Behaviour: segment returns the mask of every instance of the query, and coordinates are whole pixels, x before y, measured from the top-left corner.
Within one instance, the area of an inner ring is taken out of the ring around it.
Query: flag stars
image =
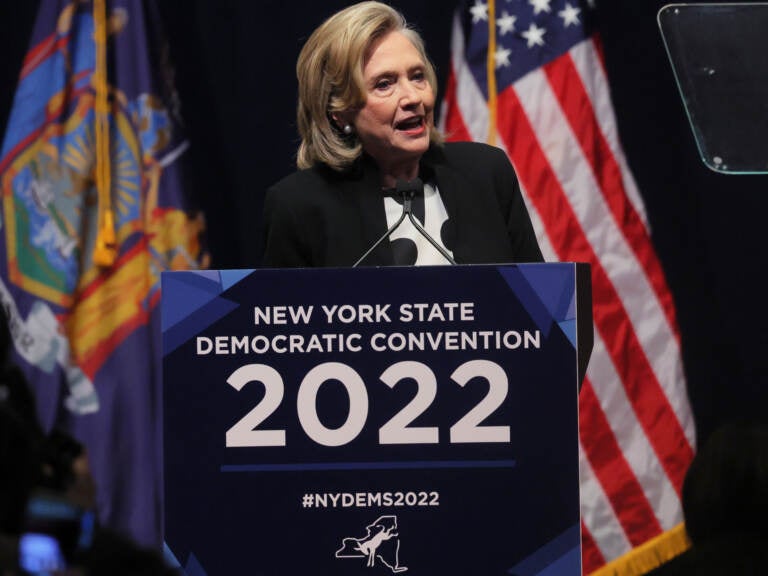
[[[546,32],[545,28],[540,28],[535,25],[535,23],[531,23],[528,29],[520,34],[521,36],[527,40],[527,47],[531,48],[536,45],[540,46],[544,45],[543,37]]]
[[[534,15],[537,15],[542,12],[547,12],[547,13],[551,12],[550,4],[551,0],[529,0],[529,4],[534,8]]]
[[[502,11],[502,17],[497,19],[497,25],[499,29],[499,35],[503,36],[508,33],[513,32],[517,18],[506,11]]]
[[[495,65],[496,69],[510,65],[510,60],[511,50],[507,49],[503,47],[498,47],[494,55]]]
[[[488,5],[480,0],[475,0],[475,4],[470,8],[470,13],[472,14],[472,18],[473,24],[477,24],[481,21],[488,21]]]
[[[580,9],[573,7],[570,3],[566,3],[566,7],[557,14],[563,19],[563,24],[566,28],[571,25],[575,25],[578,26],[579,20]]]

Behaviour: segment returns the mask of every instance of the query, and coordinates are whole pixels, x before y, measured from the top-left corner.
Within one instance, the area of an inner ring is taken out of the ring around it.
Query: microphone
[[[425,230],[415,217],[412,210],[412,202],[414,197],[418,194],[423,194],[424,185],[420,178],[416,178],[410,181],[398,180],[394,189],[385,190],[386,194],[402,198],[403,202],[403,210],[399,218],[351,267],[356,267],[385,240],[390,237],[401,224],[407,216],[417,231],[425,237],[430,243],[446,260],[452,264],[457,264],[450,254]]]

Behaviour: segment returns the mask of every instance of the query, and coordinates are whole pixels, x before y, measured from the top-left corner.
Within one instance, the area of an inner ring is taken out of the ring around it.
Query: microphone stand
[[[413,214],[412,207],[412,201],[416,194],[417,188],[423,190],[423,184],[419,178],[407,183],[398,182],[395,191],[401,194],[403,201],[403,210],[399,218],[351,267],[356,267],[380,245],[385,240],[391,236],[407,216],[414,226],[446,260],[452,264],[457,264],[450,254],[434,240],[420,224]]]
[[[445,259],[453,265],[457,264],[450,254],[442,247],[435,240],[421,225],[412,213],[410,199],[408,202],[407,214],[412,224],[432,245]],[[404,202],[404,212],[406,211]]]

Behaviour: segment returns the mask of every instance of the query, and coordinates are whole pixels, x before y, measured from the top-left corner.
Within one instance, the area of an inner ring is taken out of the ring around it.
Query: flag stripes
[[[624,510],[618,511],[620,523],[634,545],[637,545],[661,532],[661,527],[638,480],[634,475],[615,436],[611,432],[610,424],[601,408],[600,403],[590,382],[585,380],[580,396],[579,408],[582,425],[580,432],[584,454],[597,474],[607,498],[612,501],[621,501],[630,505]]]
[[[566,119],[559,112],[562,108],[552,95],[545,74],[537,69],[499,96],[500,137],[508,144],[511,158],[518,171],[529,201],[541,216],[546,232],[560,260],[586,261],[592,263],[594,316],[595,329],[607,346],[607,351],[623,385],[641,424],[662,465],[679,493],[689,457],[680,460],[679,449],[691,450],[678,421],[663,392],[628,316],[633,310],[645,320],[648,296],[637,289],[645,283],[638,280],[638,267],[626,245],[622,231],[614,226],[608,210]],[[622,524],[628,535],[633,533],[630,527]],[[599,259],[597,252],[608,255],[605,259]],[[631,506],[632,502],[621,501],[623,506]],[[614,269],[605,270],[603,262]],[[643,532],[639,537],[654,536]]]

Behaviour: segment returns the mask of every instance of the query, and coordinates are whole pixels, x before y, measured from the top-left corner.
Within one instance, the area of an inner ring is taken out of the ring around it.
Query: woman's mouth
[[[420,134],[425,130],[424,118],[421,116],[415,116],[396,123],[395,128],[399,131],[409,134]]]

